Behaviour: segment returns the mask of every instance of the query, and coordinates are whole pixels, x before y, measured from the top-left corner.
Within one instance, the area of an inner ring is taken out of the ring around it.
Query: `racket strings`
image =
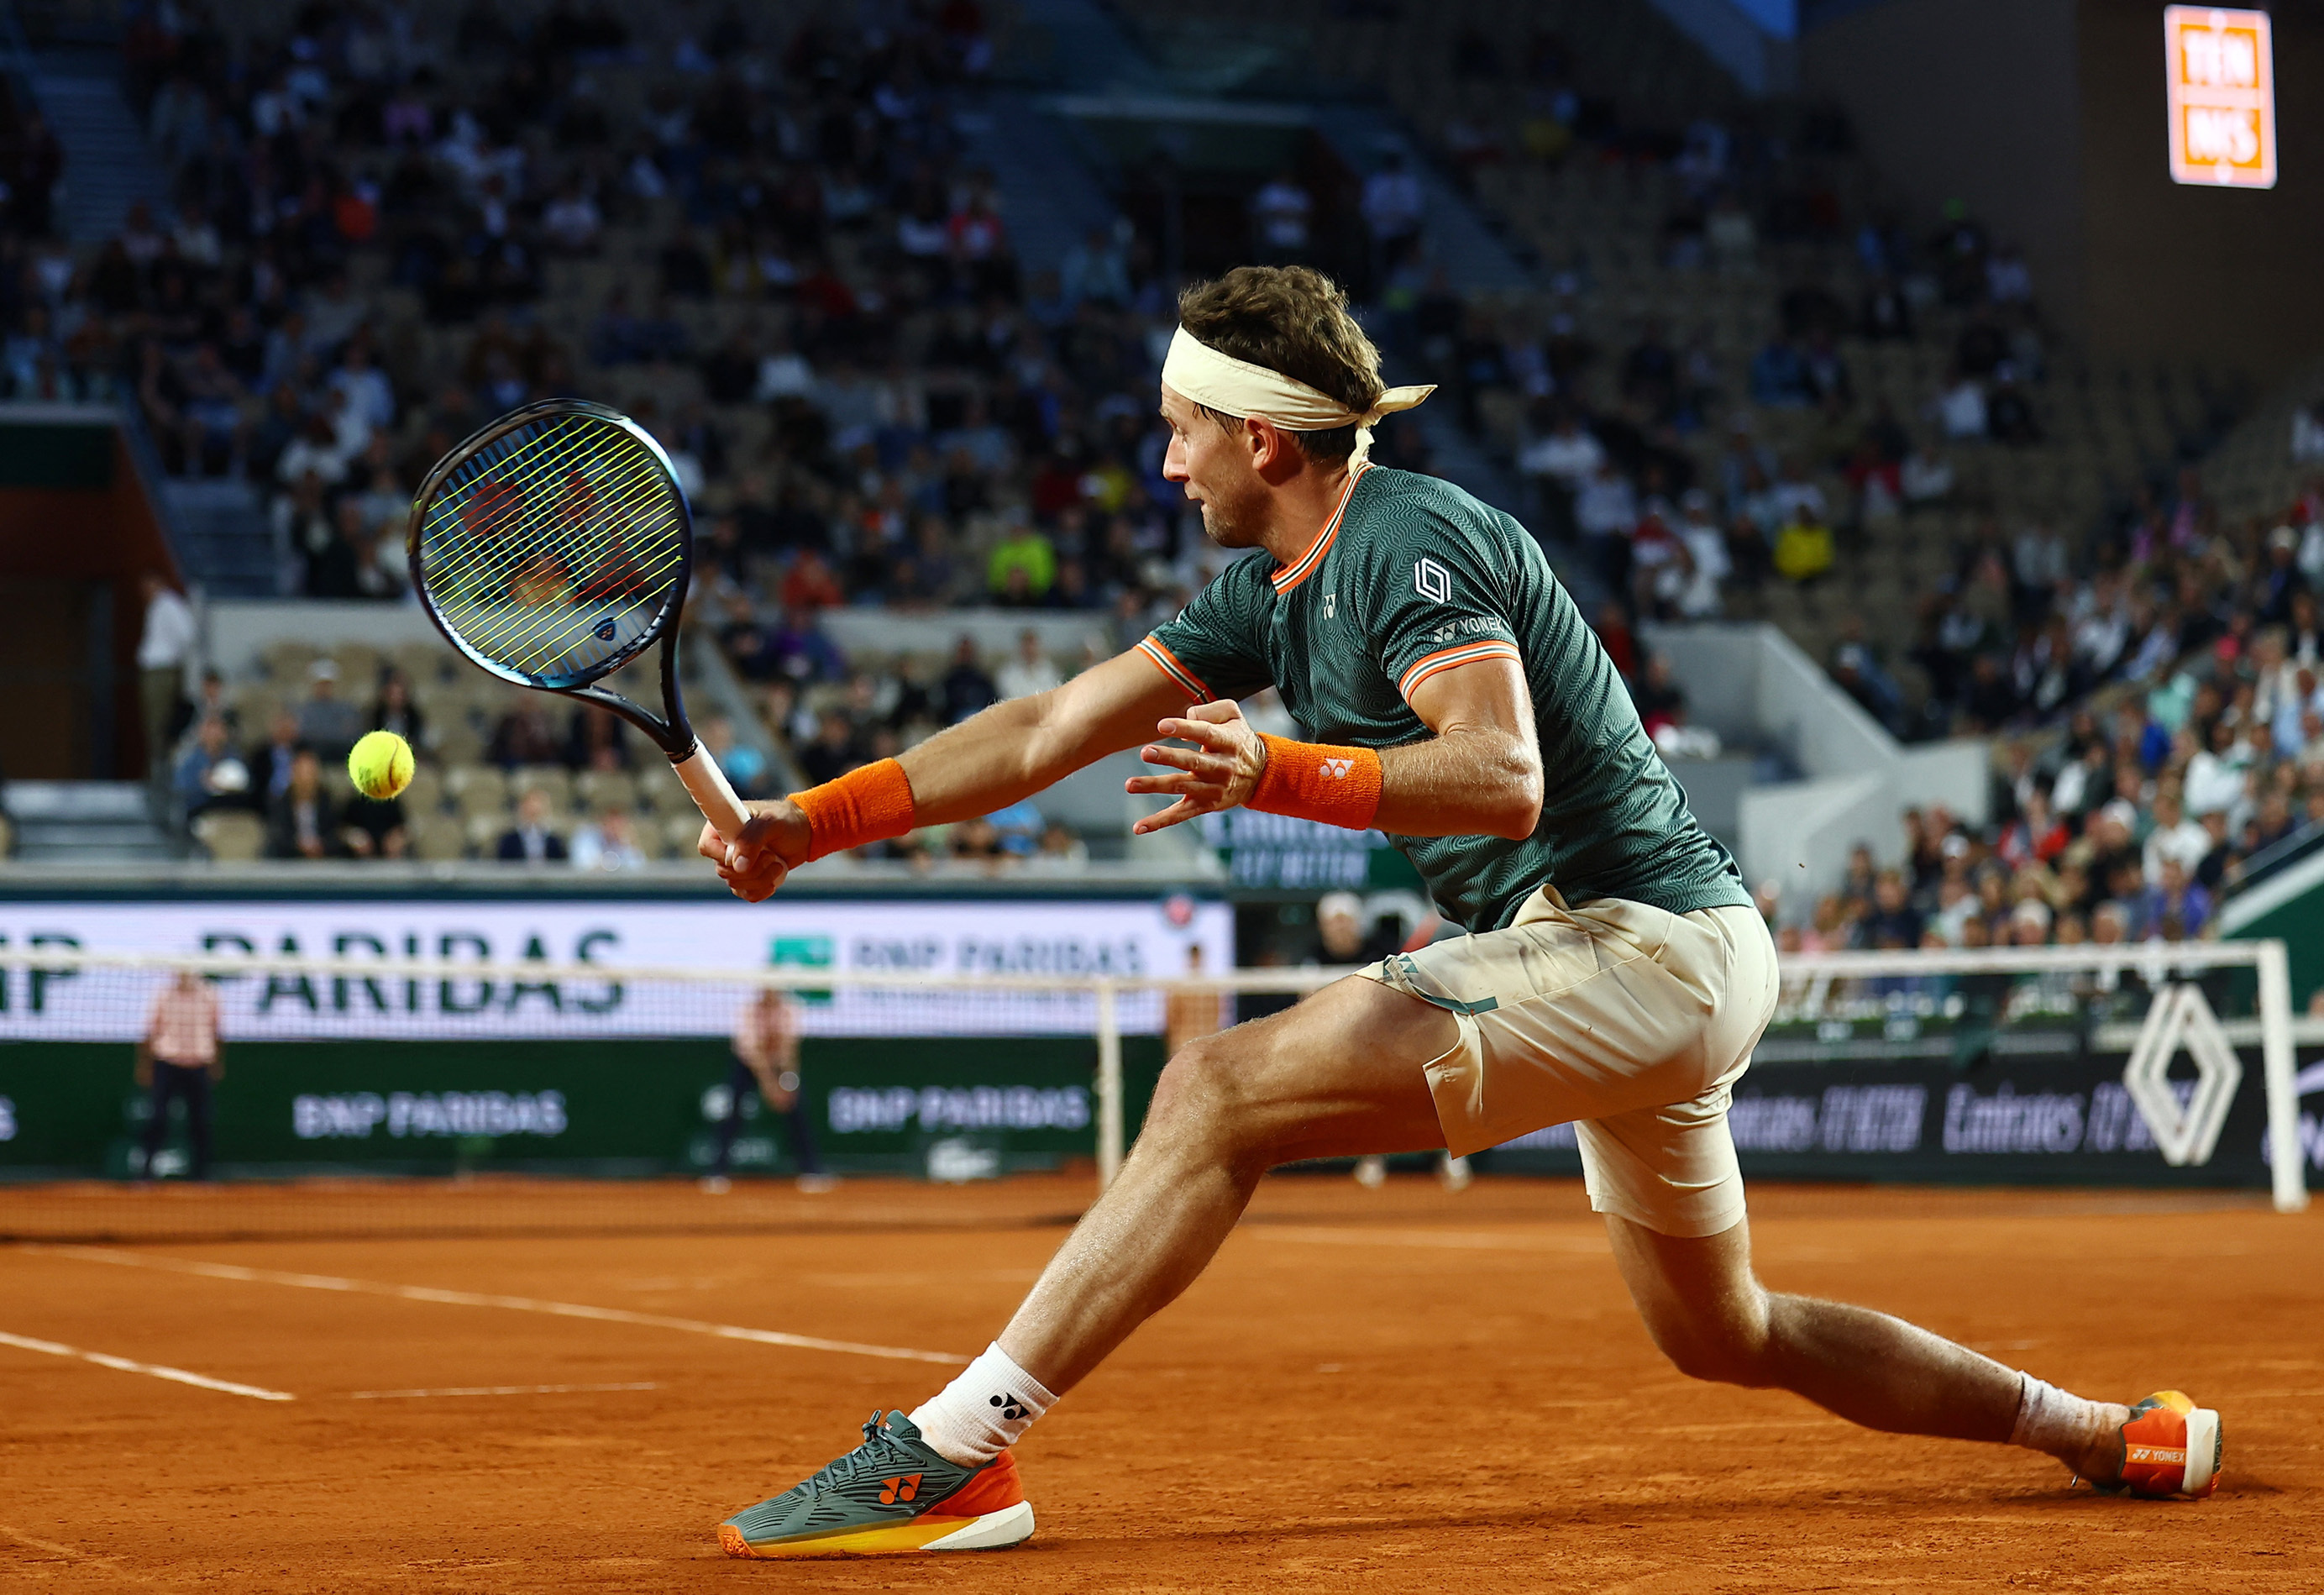
[[[460,466],[424,520],[421,566],[430,595],[447,623],[477,652],[523,674],[569,674],[586,667],[583,655],[609,658],[627,641],[602,634],[609,621],[603,599],[618,595],[632,604],[683,567],[681,521],[671,484],[659,460],[624,431],[585,417],[566,418],[502,441]],[[526,602],[521,588],[529,569],[555,591],[539,602]],[[489,494],[503,502],[477,516],[478,501]],[[602,650],[586,649],[585,637],[604,642]],[[588,500],[576,517],[576,499]]]
[[[471,640],[482,649],[521,667],[570,645],[570,632],[595,612],[594,607],[573,603],[568,595],[579,583],[575,571],[595,571],[619,546],[634,568],[635,558],[622,542],[620,511],[663,486],[650,461],[643,468],[645,475],[607,502],[602,498],[595,514],[599,528],[576,533],[591,540],[574,543],[567,534],[572,523],[561,506],[517,527],[524,543],[494,572],[488,564],[480,567],[494,586],[513,585],[529,566],[540,566],[539,580],[558,583],[565,590],[561,607],[554,599],[535,604],[520,599],[520,607],[499,609],[496,619]],[[659,575],[678,558],[674,546],[657,570],[639,576]],[[546,475],[561,466],[528,472],[528,478]]]
[[[447,506],[455,523],[466,527],[468,507],[491,486],[501,485],[518,506],[511,527],[489,527],[490,538],[470,534],[472,558],[464,567],[478,578],[475,585],[502,588],[530,566],[543,566],[542,579],[596,565],[611,554],[625,528],[620,513],[659,488],[667,490],[653,462],[632,456],[623,475],[608,483],[583,475],[575,460],[592,445],[583,428],[566,428],[567,436],[551,441],[545,432],[493,459],[480,460],[461,489],[447,496]],[[543,640],[541,634],[563,618],[567,631],[576,616],[536,604],[514,613],[506,612],[470,641],[496,653],[540,655],[561,644],[562,637]],[[598,524],[592,540],[574,544],[567,534],[573,523],[564,502],[544,515],[527,515],[524,506],[559,475],[582,477],[581,486],[597,498],[592,515]],[[514,546],[494,549],[485,545],[505,541],[514,533]],[[666,567],[677,556],[674,544],[661,563]],[[465,568],[456,563],[449,575],[456,581]],[[521,463],[512,475],[506,469],[512,459]],[[537,453],[538,458],[522,464],[526,452]],[[472,590],[471,603],[486,595]]]

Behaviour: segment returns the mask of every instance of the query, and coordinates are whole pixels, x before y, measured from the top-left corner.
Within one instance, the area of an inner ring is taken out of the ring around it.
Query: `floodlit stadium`
[[[706,1590],[754,1580],[990,1589],[1765,1590],[2315,1586],[2324,1045],[2324,21],[2296,9],[1923,0],[12,0],[0,18],[0,1589]]]

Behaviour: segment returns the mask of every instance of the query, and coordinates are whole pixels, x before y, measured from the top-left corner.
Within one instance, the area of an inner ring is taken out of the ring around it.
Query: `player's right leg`
[[[894,1411],[864,1425],[864,1444],[798,1486],[721,1525],[720,1542],[732,1555],[794,1556],[981,1548],[1016,1544],[1033,1531],[1009,1446],[1024,1427],[1198,1276],[1234,1226],[1266,1169],[1298,1158],[1435,1149],[1445,1144],[1425,1070],[1454,1043],[1455,1023],[1446,1010],[1369,979],[1342,980],[1290,1010],[1187,1045],[1167,1065],[1137,1140],[1118,1177],[1071,1233],[997,1341],[944,1391],[909,1415]]]

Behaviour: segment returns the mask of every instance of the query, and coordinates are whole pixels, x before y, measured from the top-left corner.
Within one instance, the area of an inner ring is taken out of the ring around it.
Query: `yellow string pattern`
[[[683,563],[682,514],[678,489],[655,453],[625,429],[596,416],[555,416],[497,439],[449,476],[423,516],[419,553],[422,581],[444,624],[477,655],[525,678],[552,685],[587,680],[632,644],[662,610]]]

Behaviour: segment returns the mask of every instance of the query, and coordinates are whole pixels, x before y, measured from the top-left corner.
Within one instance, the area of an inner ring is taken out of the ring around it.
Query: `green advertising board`
[[[712,1037],[651,1041],[260,1042],[228,1044],[213,1102],[214,1165],[220,1175],[266,1176],[340,1171],[430,1174],[488,1171],[643,1176],[697,1172],[710,1164],[726,1104],[731,1054]],[[940,1147],[954,1154],[949,1166],[994,1171],[1047,1167],[1094,1152],[1096,1046],[1088,1037],[964,1037],[936,1038],[807,1037],[800,1052],[804,1102],[826,1165],[837,1172],[923,1173]],[[130,1176],[141,1170],[148,1099],[134,1083],[134,1048],[124,1044],[22,1043],[0,1047],[0,1179]],[[788,1150],[750,1097],[733,1157],[737,1172],[791,1172]],[[1126,1123],[1139,1123],[1163,1060],[1159,1037],[1128,1037],[1123,1042]],[[174,1112],[156,1172],[166,1176],[185,1166],[185,1127]]]

